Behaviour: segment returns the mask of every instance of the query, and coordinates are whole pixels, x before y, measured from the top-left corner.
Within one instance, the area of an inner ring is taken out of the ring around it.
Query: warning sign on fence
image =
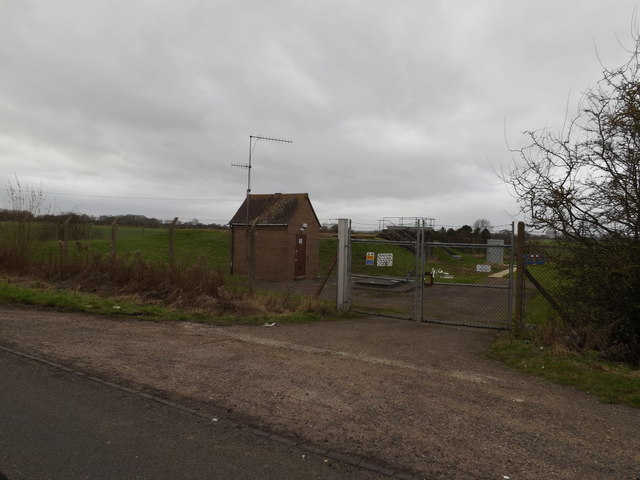
[[[375,257],[375,252],[367,252],[366,255],[366,262],[365,264],[369,266],[373,266],[374,265]]]
[[[524,263],[527,265],[544,265],[545,261],[544,255],[540,254],[525,254],[524,257]]]
[[[382,267],[389,267],[393,266],[393,253],[379,253],[377,259],[377,266]]]

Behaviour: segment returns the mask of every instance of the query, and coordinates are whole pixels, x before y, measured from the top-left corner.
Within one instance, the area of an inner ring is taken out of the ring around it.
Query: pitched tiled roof
[[[275,194],[253,194],[249,195],[249,223],[263,224],[276,225],[287,225],[291,217],[301,203],[302,202],[308,202],[316,221],[318,221],[307,194],[306,193],[288,194],[277,193]],[[230,221],[230,225],[246,225],[247,221],[247,197],[243,203]]]

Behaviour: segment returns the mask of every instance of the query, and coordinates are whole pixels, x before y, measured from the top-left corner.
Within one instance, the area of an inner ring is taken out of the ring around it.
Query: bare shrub
[[[33,226],[33,221],[35,217],[42,214],[51,208],[48,204],[41,188],[37,189],[22,184],[16,175],[13,180],[9,180],[7,190],[10,209],[14,214],[12,219],[1,223],[0,234],[2,238],[0,245],[0,259],[2,263],[14,271],[24,272],[28,270],[33,251],[34,244],[36,240],[36,233]]]
[[[636,32],[629,62],[616,69],[605,69],[598,85],[585,93],[580,113],[558,133],[547,129],[527,132],[531,144],[519,151],[520,159],[503,178],[519,200],[522,211],[529,216],[533,228],[556,231],[565,252],[558,262],[559,272],[564,279],[560,301],[572,320],[572,329],[585,331],[599,338],[607,331],[609,336],[603,341],[592,340],[593,346],[610,359],[640,366],[640,89],[640,35]]]

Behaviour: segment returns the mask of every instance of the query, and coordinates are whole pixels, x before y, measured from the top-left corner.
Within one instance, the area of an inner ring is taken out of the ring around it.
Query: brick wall
[[[319,271],[319,238],[320,226],[308,202],[303,202],[292,215],[287,226],[262,226],[258,225],[255,229],[256,278],[277,281],[288,281],[294,279],[295,269],[296,234],[303,233],[306,237],[306,278],[318,277]],[[248,237],[246,228],[242,226],[232,226],[233,256],[233,274],[249,275],[248,248]],[[303,224],[308,224],[304,231],[299,230]]]

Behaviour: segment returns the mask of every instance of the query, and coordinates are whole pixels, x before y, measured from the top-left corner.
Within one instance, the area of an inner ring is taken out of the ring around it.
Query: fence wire
[[[415,315],[416,303],[416,296],[422,288],[424,278],[416,267],[416,241],[400,241],[353,240],[351,244],[351,310],[359,312],[404,319],[413,319]]]
[[[555,317],[561,317],[564,313],[559,305],[560,276],[557,269],[558,248],[552,240],[541,240],[533,241],[525,242],[523,262],[525,269],[523,296],[523,320],[526,326],[534,328]]]
[[[229,278],[234,285],[247,291],[252,290],[263,297],[271,299],[273,303],[278,304],[284,303],[294,310],[304,310],[306,305],[311,310],[318,310],[318,305],[321,304],[331,308],[335,308],[337,295],[337,241],[331,234],[323,237],[320,243],[322,252],[320,258],[318,275],[287,281],[271,281],[258,278],[252,279],[245,275],[234,275]]]
[[[363,313],[438,323],[495,328],[509,328],[511,315],[512,265],[511,245],[463,244],[450,244],[420,241],[420,236],[413,241],[388,241],[356,240],[352,241],[352,297],[352,310]]]
[[[491,245],[485,244],[456,244],[428,243],[427,248],[427,265],[428,279],[423,301],[423,320],[430,322],[490,328],[508,328],[510,324],[512,305],[512,281],[513,275],[511,246],[502,244]]]
[[[512,245],[462,244],[431,242],[425,241],[425,224],[423,219],[414,227],[401,225],[394,229],[386,228],[391,237],[355,236],[351,238],[349,281],[351,310],[368,314],[447,324],[502,328],[509,326],[512,301]],[[98,258],[120,259],[128,266],[168,263],[175,269],[184,267],[185,275],[197,266],[199,271],[218,271],[224,279],[224,288],[230,291],[236,288],[264,294],[268,311],[303,310],[314,302],[322,302],[335,307],[337,295],[337,238],[327,235],[320,239],[320,268],[317,276],[286,282],[268,281],[241,275],[228,275],[229,232],[220,231],[202,232],[174,229],[175,222],[164,229],[149,229],[110,225],[97,227],[69,221],[55,230],[55,238],[41,240],[50,256],[59,255],[65,265],[76,258],[94,261]],[[543,255],[547,263],[527,265],[527,270],[553,293],[552,271],[547,260],[552,255],[539,243],[526,248],[529,255]],[[534,280],[528,279],[525,288],[525,315],[537,316],[536,309],[549,310],[548,302],[533,285]],[[59,231],[64,233],[59,241]]]

